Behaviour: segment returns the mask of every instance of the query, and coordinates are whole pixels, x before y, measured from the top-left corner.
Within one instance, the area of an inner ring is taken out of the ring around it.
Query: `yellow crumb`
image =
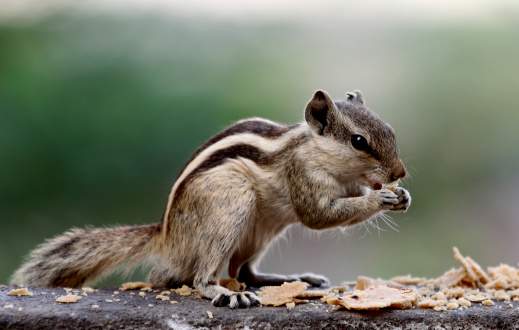
[[[66,296],[61,296],[56,299],[56,302],[63,303],[74,303],[78,301],[82,297],[75,295],[64,295]]]
[[[28,289],[26,288],[21,288],[19,289],[12,290],[8,292],[8,295],[27,296],[33,296],[33,293],[28,291]]]

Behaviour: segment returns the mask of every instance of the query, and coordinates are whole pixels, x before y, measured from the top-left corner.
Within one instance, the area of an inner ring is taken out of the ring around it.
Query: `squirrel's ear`
[[[364,98],[360,90],[355,90],[355,92],[353,93],[346,93],[347,97],[347,100],[354,102],[359,102],[364,105],[365,103]]]
[[[311,128],[316,130],[318,133],[322,135],[326,127],[330,125],[330,120],[334,114],[337,109],[334,103],[326,92],[318,89],[306,107],[305,112],[305,119],[308,124]]]

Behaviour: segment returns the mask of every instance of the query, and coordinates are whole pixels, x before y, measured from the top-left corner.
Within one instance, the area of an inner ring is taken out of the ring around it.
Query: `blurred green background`
[[[5,283],[29,251],[43,241],[73,227],[155,223],[162,218],[169,191],[179,171],[192,152],[208,138],[233,122],[253,115],[291,124],[302,120],[303,109],[316,89],[324,89],[335,99],[345,98],[345,91],[362,90],[368,105],[395,128],[401,153],[410,175],[403,184],[414,198],[408,213],[392,215],[399,232],[379,220],[382,231],[363,225],[343,233],[338,230],[316,234],[296,226],[272,247],[260,264],[260,271],[283,273],[317,272],[329,277],[334,285],[361,275],[386,278],[406,274],[435,277],[457,264],[451,254],[454,245],[486,267],[506,263],[516,266],[519,259],[519,130],[519,9],[509,1],[496,1],[477,12],[481,1],[454,6],[442,1],[434,8],[398,1],[395,6],[365,8],[348,1],[340,6],[326,1],[321,7],[298,5],[296,10],[273,4],[260,12],[225,1],[219,10],[175,7],[160,7],[160,1],[151,2],[146,10],[128,9],[123,0],[108,9],[94,4],[87,8],[55,3],[41,11],[1,4],[0,32],[0,283]],[[113,276],[99,285],[118,285],[122,279]],[[131,278],[146,280],[139,271]]]

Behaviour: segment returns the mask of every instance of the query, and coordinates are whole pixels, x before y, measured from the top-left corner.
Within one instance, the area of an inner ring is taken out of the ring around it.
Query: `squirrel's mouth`
[[[368,177],[364,176],[363,175],[361,183],[360,184],[364,186],[368,187],[373,190],[381,190],[383,186],[382,183],[375,181],[369,179]]]

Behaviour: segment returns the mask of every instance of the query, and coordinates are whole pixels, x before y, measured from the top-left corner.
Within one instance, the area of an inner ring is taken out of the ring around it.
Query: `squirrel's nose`
[[[396,171],[391,174],[390,178],[392,182],[405,177],[406,175],[406,171],[405,167],[402,166],[401,169],[400,169]]]

